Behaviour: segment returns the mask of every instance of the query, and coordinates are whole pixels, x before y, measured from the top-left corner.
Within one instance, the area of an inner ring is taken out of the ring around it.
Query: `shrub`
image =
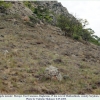
[[[88,26],[88,21],[86,20],[81,20],[84,22],[80,22],[80,20],[76,20],[76,22],[74,18],[71,19],[66,16],[62,15],[60,15],[59,17],[58,15],[57,22],[57,26],[60,27],[64,32],[65,30],[66,35],[65,33],[65,36],[69,36],[73,38],[73,39],[80,40],[88,41],[93,43],[97,45],[100,45],[100,41],[99,43],[100,39],[100,38],[96,36],[94,37],[93,38],[94,31],[90,28],[84,28],[87,24]]]
[[[100,47],[100,45],[99,41],[92,37],[91,38],[89,41],[94,44],[97,45],[99,45]]]
[[[58,15],[57,22],[57,26],[61,28],[61,29],[65,31],[69,31],[70,27],[70,21],[66,16],[60,15],[59,17]]]
[[[32,5],[30,1],[24,1],[24,5],[30,9],[30,10],[34,11],[34,7]]]
[[[80,36],[76,35],[78,34],[73,34],[73,39],[80,40]]]
[[[44,6],[38,6],[38,7],[34,9],[34,13],[36,14],[39,19],[44,20],[48,22],[51,22],[52,20],[51,15],[50,17],[50,13],[48,9],[43,7]]]
[[[0,7],[3,6],[4,8],[8,8],[12,5],[11,4],[10,2],[0,1]]]
[[[30,21],[28,22],[26,22],[26,24],[32,27],[34,27],[37,22],[38,24],[39,20],[33,16],[28,17],[30,18]]]
[[[11,3],[10,2],[0,1],[0,11],[1,13],[5,13],[7,8],[11,7]]]
[[[35,24],[36,23],[40,21],[36,18],[37,17],[32,16],[29,17],[31,22]]]

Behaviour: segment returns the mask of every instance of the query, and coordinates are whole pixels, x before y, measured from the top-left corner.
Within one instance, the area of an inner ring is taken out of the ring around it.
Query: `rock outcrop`
[[[76,18],[68,12],[67,8],[63,7],[62,4],[57,1],[30,1],[32,6],[35,8],[39,6],[40,6],[49,10],[50,12],[50,16],[51,16],[53,20],[52,19],[52,24],[55,25],[57,24],[57,17],[60,15],[64,15],[71,19],[73,19],[75,22]],[[7,8],[6,14],[12,14],[24,16],[22,15],[26,16],[24,15],[28,16],[32,16],[36,17],[32,10],[26,6],[25,6],[24,2],[20,1],[22,2],[19,1],[15,2],[17,1],[13,1],[11,2],[11,6],[8,10]],[[3,9],[2,7],[1,9]]]
[[[56,1],[47,1],[41,2],[43,1],[37,1],[37,3],[36,4],[40,6],[42,6],[49,9],[49,10],[54,12],[54,13],[58,15],[62,14],[67,15],[69,14],[67,8],[63,7],[62,4]]]
[[[52,21],[53,25],[57,24],[57,18],[59,15],[63,15],[68,17],[69,18],[76,20],[75,17],[68,12],[67,8],[63,7],[62,4],[57,1],[47,1],[41,2],[43,1],[36,1],[38,2],[34,2],[39,6],[41,6],[50,10],[51,11],[51,15],[53,19],[53,23]]]
[[[13,14],[24,15],[31,16],[33,12],[27,7],[25,6],[23,2],[17,1],[18,2],[14,1],[10,3],[12,3],[12,4],[10,8],[8,9],[7,13],[9,14]]]

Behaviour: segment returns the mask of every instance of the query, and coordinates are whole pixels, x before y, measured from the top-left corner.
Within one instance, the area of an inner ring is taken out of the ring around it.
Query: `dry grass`
[[[99,71],[100,69],[99,65],[100,63],[99,62],[91,61],[89,63],[89,59],[84,58],[85,56],[82,55],[85,50],[88,50],[88,46],[84,44],[80,43],[80,45],[77,45],[77,42],[68,38],[66,38],[63,36],[57,35],[57,34],[56,30],[54,35],[54,31],[49,28],[53,26],[45,26],[36,27],[32,28],[23,24],[23,23],[19,21],[18,25],[14,25],[13,22],[6,21],[2,19],[0,22],[0,25],[2,25],[6,28],[0,30],[0,35],[2,35],[5,37],[0,37],[0,58],[1,56],[0,63],[0,93],[4,93],[9,94],[13,93],[14,94],[100,94],[100,75]],[[42,79],[41,81],[41,78],[44,72],[45,68],[49,66],[50,65],[52,65],[58,68],[65,77],[62,82],[56,81]],[[8,50],[9,53],[6,54],[6,58],[4,55],[4,50]],[[66,55],[66,52],[70,51],[70,55]],[[78,51],[79,56],[75,56]],[[94,54],[94,50],[93,51],[91,47],[92,53],[93,54]],[[81,51],[77,47],[82,48]],[[69,45],[68,42],[66,45],[66,41],[69,41]],[[95,51],[97,53],[99,53],[100,51]],[[86,61],[81,60],[86,59]]]

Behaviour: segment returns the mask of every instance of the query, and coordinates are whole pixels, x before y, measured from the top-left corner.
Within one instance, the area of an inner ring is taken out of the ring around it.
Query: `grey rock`
[[[62,76],[58,69],[58,68],[55,67],[51,65],[52,66],[47,67],[45,70],[45,77],[51,79],[55,78],[59,81],[62,81],[63,77]]]
[[[70,16],[68,17],[72,16],[71,17],[73,16],[69,15],[67,8],[63,7],[62,4],[57,1],[44,1],[40,2],[42,1],[38,1],[35,3],[39,6],[49,9],[52,13],[50,15],[52,19],[52,24],[55,25],[57,24],[57,17],[59,15],[63,14],[61,15]],[[34,2],[33,1],[33,3],[34,3]],[[57,15],[57,16],[56,16],[56,15]]]
[[[77,21],[75,17],[71,14],[68,12],[67,8],[63,7],[63,5],[57,1],[34,1],[36,2],[32,1],[31,2],[32,6],[35,8],[40,6],[41,8],[42,9],[47,8],[50,12],[50,16],[52,19],[52,21],[50,23],[53,25],[57,25],[57,19],[59,15],[63,15],[69,18],[71,19],[69,20],[73,20],[72,21],[77,23]],[[7,8],[7,14],[17,14],[22,16],[25,15],[30,16],[34,16],[36,19],[36,16],[33,12],[32,10],[27,7],[26,7],[22,1],[14,2],[13,0],[12,5],[8,10]],[[42,20],[43,22],[45,21],[43,20]]]
[[[62,81],[63,78],[60,72],[57,76],[57,79],[60,81]]]
[[[7,8],[7,13],[10,14],[15,14],[24,15],[31,16],[33,13],[29,8],[25,7],[24,3],[20,1],[16,1],[18,2],[12,2],[12,6],[8,9]]]
[[[49,9],[55,13],[56,14],[68,14],[68,10],[66,8],[62,6],[62,4],[56,1],[46,1],[42,2],[38,1],[37,4],[44,7]]]

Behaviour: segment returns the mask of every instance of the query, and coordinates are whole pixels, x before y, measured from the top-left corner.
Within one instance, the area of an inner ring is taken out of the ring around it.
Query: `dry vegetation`
[[[15,18],[18,22],[16,25],[13,21],[11,21],[3,19],[0,20],[0,27],[2,27],[0,30],[0,83],[0,93],[3,94],[100,94],[100,48],[94,45],[88,44],[84,44],[63,36],[62,35],[58,35],[59,33],[57,30],[57,28],[49,25],[39,25],[34,27],[30,27],[21,22],[19,19]],[[52,65],[58,68],[61,72],[64,77],[63,81],[60,82],[56,80],[55,81],[47,80],[41,78],[46,67],[50,66],[48,65]]]

